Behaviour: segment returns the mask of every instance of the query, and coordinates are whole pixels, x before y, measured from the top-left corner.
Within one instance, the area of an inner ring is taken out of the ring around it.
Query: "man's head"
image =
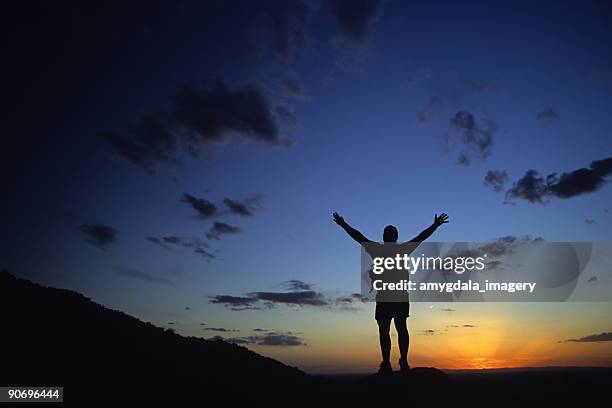
[[[398,238],[398,231],[396,227],[392,225],[389,225],[385,227],[383,235],[383,241],[386,242],[397,242]]]

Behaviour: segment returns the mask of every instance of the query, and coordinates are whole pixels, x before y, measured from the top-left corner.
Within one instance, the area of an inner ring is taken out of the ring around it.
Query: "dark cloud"
[[[589,282],[595,282],[597,281],[597,277],[595,276],[590,277],[587,281],[587,282],[591,283]]]
[[[460,152],[457,158],[456,163],[457,165],[468,166],[470,165],[471,161],[471,160],[470,156],[466,153],[464,152]]]
[[[164,243],[162,239],[153,236],[150,236],[146,237],[146,240],[157,245],[161,246],[161,247],[166,249],[170,249],[170,247]]]
[[[261,345],[270,346],[303,346],[307,344],[301,339],[297,336],[288,334],[278,333],[269,333],[262,336],[258,336],[257,340],[257,344]]]
[[[268,332],[271,330],[259,328],[256,328],[252,330],[255,332]]]
[[[165,278],[158,277],[143,271],[138,270],[129,268],[124,268],[116,267],[115,270],[118,274],[129,277],[135,279],[143,280],[147,282],[165,285],[175,286],[174,282],[171,281]]]
[[[435,330],[431,329],[424,329],[426,330],[421,330],[420,333],[424,335],[433,335],[437,332]]]
[[[352,293],[354,294],[344,296],[340,296],[335,299],[334,302],[337,305],[350,305],[354,303],[363,303],[367,302],[367,299],[364,299],[362,295],[359,293]]]
[[[547,107],[537,113],[536,117],[539,122],[549,122],[561,119],[555,108],[551,107]]]
[[[313,290],[313,285],[302,281],[300,280],[290,280],[281,283],[281,286],[285,289],[289,291],[296,291]]]
[[[253,214],[254,209],[251,205],[251,201],[243,201],[233,200],[229,198],[224,198],[223,202],[228,209],[229,212],[236,215],[249,217],[254,215]]]
[[[459,252],[450,254],[450,256],[465,257],[484,257],[485,255],[489,257],[500,257],[506,254],[514,252],[517,247],[531,243],[544,241],[541,237],[532,238],[531,236],[527,235],[521,237],[510,235],[498,238],[497,238],[491,242],[478,246],[478,247],[465,250],[460,250]],[[502,268],[502,261],[492,260],[485,263],[487,270],[498,269]]]
[[[216,221],[206,235],[208,239],[214,239],[219,240],[221,235],[236,234],[240,232],[240,228],[223,222]]]
[[[182,193],[181,201],[192,207],[198,214],[199,218],[207,219],[229,214],[237,215],[247,217],[253,216],[255,211],[259,210],[261,208],[260,201],[262,196],[255,196],[247,198],[243,200],[224,198],[223,203],[225,210],[220,211],[218,205],[206,199],[196,197],[188,193]]]
[[[177,244],[181,242],[181,238],[176,236],[165,236],[161,238],[163,241],[172,244]]]
[[[285,95],[292,98],[297,99],[304,99],[304,90],[300,81],[293,79],[288,79],[283,82],[283,90]]]
[[[149,236],[145,238],[148,241],[166,249],[170,249],[180,247],[192,249],[194,253],[210,260],[218,258],[209,250],[209,245],[201,239],[194,237],[163,236],[161,237]]]
[[[219,337],[219,339],[224,341],[228,343],[237,344],[239,345],[254,344],[255,342],[249,338],[243,337],[239,337],[223,338],[219,336],[215,336],[215,337]]]
[[[550,198],[559,198],[564,199],[574,197],[579,195],[592,193],[602,188],[607,182],[606,177],[612,174],[612,157],[601,160],[592,161],[589,168],[582,168],[566,173],[562,173],[560,177],[555,173],[549,175],[545,178],[534,170],[528,170],[525,175],[513,184],[512,188],[506,192],[506,199],[522,199],[532,203],[545,203],[549,202]]]
[[[174,96],[167,110],[153,114],[146,115],[122,134],[116,133],[104,135],[116,152],[127,160],[153,173],[160,163],[168,162],[180,164],[178,157],[182,150],[196,156],[202,149],[222,144],[238,139],[248,140],[271,146],[289,147],[292,142],[283,136],[274,118],[272,105],[262,90],[257,86],[248,84],[233,90],[228,89],[223,82],[218,81],[209,88],[200,89],[190,85],[182,86]]]
[[[252,310],[269,309],[274,308],[279,305],[294,306],[331,307],[334,308],[338,307],[338,310],[351,310],[350,305],[358,303],[362,303],[366,301],[359,293],[354,293],[349,295],[334,297],[326,297],[323,293],[313,290],[313,285],[297,280],[292,280],[281,283],[282,287],[288,291],[281,292],[252,292],[248,293],[243,296],[221,295],[211,296],[209,302],[215,304],[221,304],[234,310]]]
[[[461,327],[468,328],[474,328],[477,326],[470,324],[465,324]]]
[[[286,146],[290,144],[288,140],[281,138],[279,130],[271,114],[272,110],[268,100],[259,88],[253,85],[247,85],[232,91],[227,88],[222,82],[218,81],[211,89],[200,90],[190,86],[183,86],[175,96],[173,103],[173,115],[184,129],[191,148],[197,150],[200,145],[225,142],[229,132],[240,134],[245,138],[269,145]]]
[[[228,329],[221,327],[207,327],[202,329],[208,331],[223,332],[239,332],[239,330],[235,329]]]
[[[254,305],[258,303],[258,300],[251,297],[245,297],[226,295],[217,295],[209,297],[209,302],[213,304],[221,304],[225,306],[230,308],[235,311],[248,310],[259,310],[260,307]]]
[[[112,244],[116,242],[117,240],[118,231],[114,228],[107,225],[101,224],[84,224],[80,226],[80,230],[86,235],[86,241],[102,249],[106,249]]]
[[[488,170],[484,178],[484,185],[492,189],[493,191],[498,192],[503,191],[504,188],[509,179],[507,172],[504,170]]]
[[[612,332],[603,332],[605,333],[596,334],[583,337],[576,339],[570,339],[564,341],[566,342],[593,342],[612,341]]]
[[[198,215],[203,218],[210,218],[218,214],[217,206],[213,203],[205,199],[196,197],[187,193],[183,193],[181,201],[190,205],[193,209],[197,211]]]
[[[270,332],[263,335],[259,335],[225,339],[226,342],[237,344],[247,344],[267,346],[305,346],[306,344],[303,339],[289,332],[285,333],[281,332]]]
[[[306,291],[284,292],[254,292],[247,294],[250,296],[258,300],[267,302],[304,306],[302,305],[321,306],[328,305],[329,303],[321,293],[310,290],[304,290]]]
[[[448,312],[455,312],[456,310],[457,309],[447,308],[442,308],[441,311]]]
[[[588,218],[583,221],[588,225],[591,225],[596,223],[596,220],[594,219],[590,219]]]
[[[156,168],[159,163],[171,163],[177,165],[181,163],[176,157],[178,149],[178,141],[164,119],[162,113],[158,116],[154,115],[145,115],[136,123],[128,127],[125,134],[111,133],[103,135],[118,154],[130,162],[140,166],[150,173],[154,173]]]
[[[332,13],[336,20],[340,28],[342,34],[356,42],[362,42],[367,38],[370,28],[378,19],[382,15],[383,5],[381,0],[331,0],[330,3]]]
[[[490,154],[493,143],[493,136],[498,127],[496,123],[489,119],[483,118],[478,122],[472,113],[465,111],[459,111],[451,117],[449,122],[452,130],[460,135],[460,142],[463,148],[457,160],[457,164],[464,165],[469,165],[473,156],[483,159],[486,159]]]
[[[303,306],[326,306],[331,304],[322,293],[310,290],[304,291],[282,292],[253,292],[249,293],[244,296],[218,295],[210,297],[210,303],[217,304],[222,304],[235,310],[257,310],[263,307],[268,308],[272,308],[279,304]]]
[[[298,128],[299,124],[297,119],[295,115],[285,106],[276,106],[276,114],[279,118],[280,119],[289,126],[293,128]]]

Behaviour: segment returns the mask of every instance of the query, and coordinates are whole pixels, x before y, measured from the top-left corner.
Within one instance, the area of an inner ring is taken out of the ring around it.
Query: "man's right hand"
[[[341,226],[342,226],[346,223],[345,222],[342,216],[341,216],[336,212],[334,212],[333,215],[334,222]]]

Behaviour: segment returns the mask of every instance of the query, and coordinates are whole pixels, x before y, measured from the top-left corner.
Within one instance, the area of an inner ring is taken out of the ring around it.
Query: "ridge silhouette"
[[[245,398],[260,395],[341,394],[343,398],[376,390],[384,386],[380,382],[361,376],[350,382],[309,375],[300,370],[254,352],[244,347],[219,340],[207,340],[195,337],[185,337],[115,310],[109,309],[74,291],[47,287],[14,276],[3,269],[0,273],[0,317],[3,321],[2,346],[3,354],[0,385],[64,386],[64,403],[79,402],[81,407],[97,402],[135,401],[157,403],[161,400],[202,401],[214,397]],[[437,389],[445,389],[448,381],[445,374],[435,369],[426,369],[419,375],[418,368],[410,382],[429,383]],[[432,370],[439,374],[432,376]]]
[[[434,368],[416,367],[405,373],[394,373],[387,375],[351,375],[313,376],[237,345],[191,337],[185,337],[141,321],[124,313],[107,308],[74,291],[45,287],[0,271],[0,317],[3,322],[0,386],[63,386],[65,406],[117,406],[132,402],[134,406],[153,405],[183,406],[204,405],[217,400],[254,401],[272,402],[277,396],[281,402],[300,400],[331,401],[363,403],[371,398],[374,403],[388,402],[467,403],[475,405],[497,403],[525,402],[560,403],[577,396],[583,401],[606,398],[612,383],[612,369],[563,367],[501,370],[485,370],[445,373]]]

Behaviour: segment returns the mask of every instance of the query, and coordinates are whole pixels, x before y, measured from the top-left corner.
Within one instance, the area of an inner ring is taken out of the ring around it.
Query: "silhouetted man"
[[[400,352],[399,366],[402,372],[406,372],[410,369],[407,358],[409,343],[409,337],[407,327],[407,317],[409,317],[409,304],[406,291],[406,301],[396,302],[381,302],[377,295],[375,318],[379,328],[379,337],[382,356],[382,361],[378,372],[382,374],[392,372],[392,368],[390,362],[390,352],[391,348],[390,329],[391,320],[393,319],[398,335],[398,344]],[[335,222],[345,230],[352,238],[363,246],[372,255],[371,243],[374,244],[372,240],[367,239],[363,234],[349,225],[338,213],[334,212],[333,217]],[[448,222],[448,216],[445,212],[440,215],[435,215],[433,224],[424,230],[414,238],[403,244],[412,243],[416,243],[416,245],[412,245],[410,252],[421,242],[427,239],[441,225]],[[384,228],[383,239],[384,244],[397,244],[398,236],[398,230],[394,225],[389,225]]]

